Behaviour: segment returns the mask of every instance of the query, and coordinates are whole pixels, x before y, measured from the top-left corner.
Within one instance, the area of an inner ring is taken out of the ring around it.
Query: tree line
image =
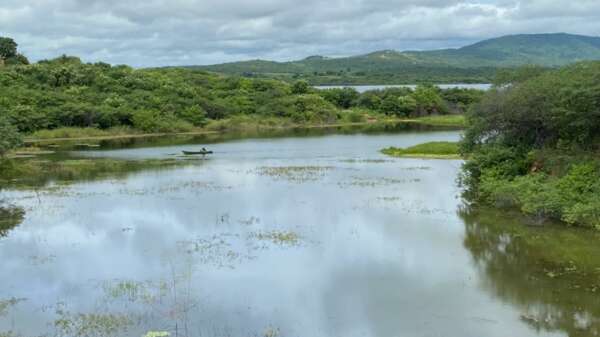
[[[499,76],[495,86],[467,114],[468,125],[462,145],[463,152],[470,158],[466,163],[462,180],[467,188],[467,195],[474,201],[499,207],[517,208],[539,219],[557,219],[573,225],[600,228],[600,62],[584,62],[554,70],[547,70],[534,67],[525,67]]]
[[[436,87],[422,86],[415,89],[391,89],[361,93],[351,89],[316,90],[303,80],[292,83],[268,79],[253,79],[182,68],[136,69],[123,65],[115,66],[104,63],[84,63],[77,57],[63,56],[50,60],[43,60],[36,63],[7,61],[19,57],[14,40],[2,38],[1,50],[5,65],[0,68],[0,117],[24,135],[40,130],[73,127],[108,129],[116,127],[126,127],[145,132],[168,132],[187,131],[203,126],[210,121],[225,119],[239,115],[281,118],[300,124],[327,123],[350,119],[358,121],[365,115],[371,113],[402,117],[410,117],[463,111],[481,96],[480,92],[472,90],[441,90]]]

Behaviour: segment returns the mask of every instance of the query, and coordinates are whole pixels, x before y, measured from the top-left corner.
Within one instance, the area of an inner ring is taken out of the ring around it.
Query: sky
[[[0,36],[11,36],[19,45],[19,50],[33,61],[56,57],[63,54],[80,56],[86,62],[102,61],[113,64],[126,64],[136,67],[176,65],[202,65],[260,58],[281,61],[300,59],[311,55],[340,56],[356,55],[384,49],[405,50],[423,50],[459,47],[485,39],[509,34],[562,32],[600,36],[600,0],[307,0],[0,0]]]

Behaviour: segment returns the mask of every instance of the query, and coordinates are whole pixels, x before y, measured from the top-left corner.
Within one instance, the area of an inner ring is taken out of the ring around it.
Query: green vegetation
[[[248,77],[261,77],[274,78],[290,81],[302,79],[314,84],[389,84],[440,83],[487,83],[493,80],[496,70],[531,64],[547,67],[560,66],[583,60],[600,60],[600,38],[566,34],[533,34],[508,36],[488,40],[458,49],[452,49],[428,51],[413,51],[399,52],[391,50],[380,51],[364,55],[341,58],[330,58],[319,56],[313,56],[302,60],[290,62],[274,62],[258,60],[199,67],[194,68],[228,74],[233,74]]]
[[[16,127],[10,123],[8,119],[0,115],[0,161],[7,152],[17,147],[22,144],[22,139]]]
[[[30,64],[26,57],[18,53],[17,50],[18,45],[13,39],[5,37],[0,37],[0,66],[11,65],[26,64]]]
[[[430,142],[428,143],[421,144],[406,148],[398,148],[392,147],[382,150],[382,153],[390,156],[399,157],[412,157],[421,158],[444,159],[456,159],[460,158],[459,151],[459,144],[455,142]]]
[[[62,127],[54,129],[45,129],[36,131],[30,135],[30,139],[63,139],[74,138],[72,139],[81,138],[104,138],[120,136],[130,136],[138,134],[140,132],[127,126],[117,126],[107,129],[101,129],[90,127]]]
[[[467,126],[466,125],[465,115],[437,115],[435,116],[431,116],[421,117],[413,120],[415,122],[427,125],[436,126],[463,127]]]
[[[0,161],[0,186],[15,188],[25,188],[43,186],[52,181],[60,183],[85,180],[90,180],[123,176],[142,170],[167,168],[179,165],[186,165],[188,161],[175,159],[132,160],[102,159],[56,158],[55,160],[41,159],[19,159]]]
[[[471,154],[464,168],[462,181],[467,188],[467,196],[474,201],[499,207],[515,207],[539,219],[558,219],[571,225],[600,228],[600,114],[598,108],[600,101],[600,62],[584,62],[552,71],[540,72],[530,71],[506,78],[507,82],[492,90],[472,109],[467,118],[468,126],[462,146],[462,152]]]
[[[405,118],[462,113],[481,98],[482,92],[477,90],[455,89],[444,90],[430,86],[419,86],[415,90],[400,88],[366,92],[362,94],[351,88],[319,90],[313,88],[305,81],[297,81],[291,84],[277,80],[231,77],[189,69],[135,69],[125,66],[112,66],[103,63],[85,64],[75,57],[64,56],[36,63],[0,67],[0,127],[3,131],[0,140],[0,155],[19,144],[14,128],[31,139],[79,138],[122,136],[128,134],[149,134],[236,130],[272,127],[305,126],[371,122],[393,118]]]
[[[23,209],[16,207],[1,207],[4,205],[0,204],[0,238],[6,237],[11,230],[19,225],[23,221],[25,213]],[[1,305],[0,306],[0,315],[2,310]]]

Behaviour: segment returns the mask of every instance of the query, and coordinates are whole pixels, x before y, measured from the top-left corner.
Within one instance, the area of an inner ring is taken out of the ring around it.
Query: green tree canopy
[[[0,157],[2,157],[10,150],[20,145],[22,141],[21,135],[19,133],[16,127],[12,125],[6,117],[0,116]]]
[[[0,58],[5,59],[5,60],[16,56],[17,54],[17,44],[13,39],[6,37],[0,37]]]

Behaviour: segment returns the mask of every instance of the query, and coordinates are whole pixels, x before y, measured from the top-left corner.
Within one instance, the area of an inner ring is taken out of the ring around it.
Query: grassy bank
[[[464,115],[458,115],[455,114],[451,115],[437,115],[418,118],[413,120],[414,122],[427,125],[435,126],[439,126],[458,127],[462,128],[466,126],[466,120]]]
[[[428,143],[421,144],[406,148],[398,148],[392,147],[382,150],[381,152],[387,155],[395,157],[421,158],[440,159],[460,159],[459,150],[459,144],[455,142],[430,142]]]
[[[288,118],[267,117],[261,118],[253,116],[237,116],[220,120],[209,121],[204,127],[196,127],[184,132],[143,133],[143,131],[125,127],[118,127],[107,129],[67,127],[50,130],[40,130],[25,136],[25,143],[32,143],[53,141],[96,140],[126,138],[157,137],[171,135],[187,135],[216,133],[239,132],[281,129],[308,128],[323,128],[345,126],[356,126],[382,123],[413,123],[430,126],[451,127],[464,127],[464,115],[440,115],[411,119],[390,117],[382,114],[370,113],[362,111],[355,111],[354,113],[345,115],[344,118],[331,122],[298,123]]]

